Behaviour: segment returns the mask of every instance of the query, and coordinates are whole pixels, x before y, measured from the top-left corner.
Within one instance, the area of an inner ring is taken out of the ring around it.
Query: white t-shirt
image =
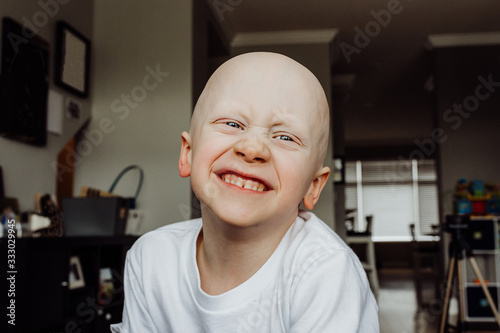
[[[112,325],[112,332],[135,333],[152,332],[201,333],[241,333],[245,332],[274,333],[282,332],[293,333],[323,333],[328,332],[351,333],[357,332],[368,333],[379,332],[377,306],[361,264],[349,247],[325,224],[312,213],[300,212],[299,216],[284,236],[276,250],[263,266],[249,279],[235,288],[217,296],[208,295],[200,288],[200,279],[196,261],[196,241],[202,226],[201,218],[165,226],[144,235],[134,245],[127,255],[124,280],[125,300],[122,323]]]

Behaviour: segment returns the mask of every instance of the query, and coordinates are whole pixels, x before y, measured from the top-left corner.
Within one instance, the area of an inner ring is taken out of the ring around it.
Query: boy
[[[177,332],[184,333],[207,332],[270,332],[325,333],[378,332],[377,306],[359,260],[331,229],[311,213],[299,211],[300,201],[308,209],[314,208],[331,170],[323,164],[328,145],[329,119],[328,105],[321,85],[313,74],[292,59],[277,54],[259,52],[238,56],[225,63],[212,75],[199,99],[194,111],[189,133],[183,131],[179,167],[181,177],[191,177],[192,189],[201,202],[202,218],[162,227],[141,237],[128,253],[125,274],[125,304],[122,323],[112,326],[113,332]]]

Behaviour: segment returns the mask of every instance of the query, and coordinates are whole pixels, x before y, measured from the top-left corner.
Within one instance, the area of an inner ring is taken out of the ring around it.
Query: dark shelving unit
[[[90,332],[94,333],[109,332],[109,324],[121,321],[123,305],[123,272],[126,253],[138,237],[120,236],[118,237],[72,237],[50,238],[20,238],[15,241],[16,263],[15,286],[16,326],[7,325],[7,332],[39,333],[80,332]],[[71,256],[78,256],[85,284],[77,288],[70,288],[69,277]],[[99,295],[100,285],[100,272],[101,268],[108,268],[112,271],[113,290],[104,298]],[[6,257],[0,263],[1,270],[5,274],[9,271]],[[7,238],[1,238],[0,246],[7,256]],[[9,287],[4,277],[2,290],[7,291]],[[8,297],[3,304],[7,307],[10,301]]]

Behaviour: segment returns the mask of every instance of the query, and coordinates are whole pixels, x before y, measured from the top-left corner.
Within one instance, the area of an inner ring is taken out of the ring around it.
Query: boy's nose
[[[266,144],[261,139],[257,137],[253,137],[249,138],[244,138],[236,143],[233,148],[236,154],[241,157],[247,162],[251,163],[260,162],[264,162],[268,161],[270,157],[270,153],[268,148]]]

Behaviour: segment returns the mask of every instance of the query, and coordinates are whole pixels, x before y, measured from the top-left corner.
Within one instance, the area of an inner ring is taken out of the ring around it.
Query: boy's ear
[[[179,173],[181,177],[189,177],[191,172],[191,139],[189,133],[188,133],[184,131],[181,135],[182,139],[182,143],[179,161]]]
[[[311,184],[306,194],[303,199],[304,206],[311,211],[313,209],[320,196],[322,190],[326,184],[330,173],[330,167],[322,167],[316,175],[316,177]]]

